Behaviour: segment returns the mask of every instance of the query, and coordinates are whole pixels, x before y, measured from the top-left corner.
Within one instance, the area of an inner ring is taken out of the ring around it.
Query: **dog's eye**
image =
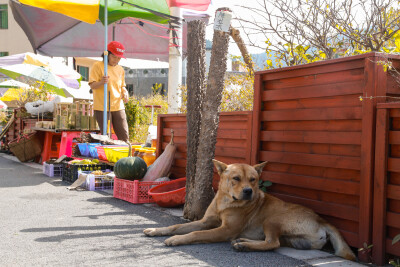
[[[240,177],[236,176],[232,178],[234,179],[232,180],[239,181],[240,181]]]
[[[250,178],[250,182],[253,182],[257,179],[254,178]]]

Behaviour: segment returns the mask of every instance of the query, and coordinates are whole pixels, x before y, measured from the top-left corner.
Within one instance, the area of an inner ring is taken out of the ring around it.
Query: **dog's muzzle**
[[[242,191],[242,199],[245,200],[251,200],[252,198],[253,191],[252,188],[244,188]]]

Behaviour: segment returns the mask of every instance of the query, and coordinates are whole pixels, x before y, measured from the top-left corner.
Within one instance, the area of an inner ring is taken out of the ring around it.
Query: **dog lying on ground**
[[[149,228],[144,230],[144,234],[148,236],[159,236],[174,235],[164,241],[166,245],[171,246],[198,243],[206,243],[230,241],[234,249],[238,251],[265,251],[275,249],[281,246],[292,247],[298,249],[320,249],[330,240],[337,256],[350,260],[356,260],[355,256],[337,229],[325,221],[310,209],[299,205],[285,202],[260,190],[258,181],[262,171],[267,162],[252,166],[245,164],[235,164],[227,165],[216,160],[212,160],[220,176],[219,188],[212,202],[201,220],[162,228]]]

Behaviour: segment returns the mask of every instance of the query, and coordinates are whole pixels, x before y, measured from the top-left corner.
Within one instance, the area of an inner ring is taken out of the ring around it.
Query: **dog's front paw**
[[[148,228],[144,230],[143,233],[147,236],[155,236],[159,235],[157,228]]]
[[[176,246],[184,244],[182,236],[173,236],[169,238],[164,241],[164,243],[168,246]]]
[[[231,242],[231,244],[236,251],[248,251],[248,249],[240,239],[236,239]]]

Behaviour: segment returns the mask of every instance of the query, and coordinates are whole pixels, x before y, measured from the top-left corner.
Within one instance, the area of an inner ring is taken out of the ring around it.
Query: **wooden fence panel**
[[[217,140],[215,152],[215,158],[226,163],[246,163],[250,164],[251,151],[252,123],[252,112],[224,112],[220,113],[220,120],[217,135]],[[171,129],[174,129],[174,141],[177,145],[177,151],[171,173],[172,177],[177,178],[186,176],[186,154],[187,150],[186,137],[187,132],[186,115],[180,114],[160,114],[158,117],[158,131],[157,156],[163,151],[169,142],[171,137]],[[219,179],[215,174],[215,184]]]
[[[268,161],[261,178],[272,181],[271,193],[284,200],[301,204],[310,207],[338,228],[350,245],[357,248],[362,247],[364,242],[372,243],[372,210],[376,103],[385,101],[384,97],[370,99],[365,96],[386,96],[389,89],[392,94],[399,94],[399,90],[393,89],[393,81],[387,82],[389,75],[375,62],[379,61],[380,53],[372,53],[358,56],[286,68],[257,72],[255,78],[255,94],[253,116],[253,126],[252,165],[261,161]],[[365,101],[359,100],[362,95]],[[392,59],[397,62],[399,57]],[[398,150],[400,155],[400,145]]]
[[[399,166],[400,162],[400,156],[397,151],[400,143],[400,128],[394,123],[400,116],[400,103],[394,103],[392,104],[380,104],[378,107],[378,112],[376,124],[376,136],[374,194],[373,223],[373,242],[374,246],[373,253],[373,258],[374,262],[381,265],[387,263],[390,255],[400,256],[400,243],[392,245],[392,241],[395,235],[400,234],[400,170]]]

